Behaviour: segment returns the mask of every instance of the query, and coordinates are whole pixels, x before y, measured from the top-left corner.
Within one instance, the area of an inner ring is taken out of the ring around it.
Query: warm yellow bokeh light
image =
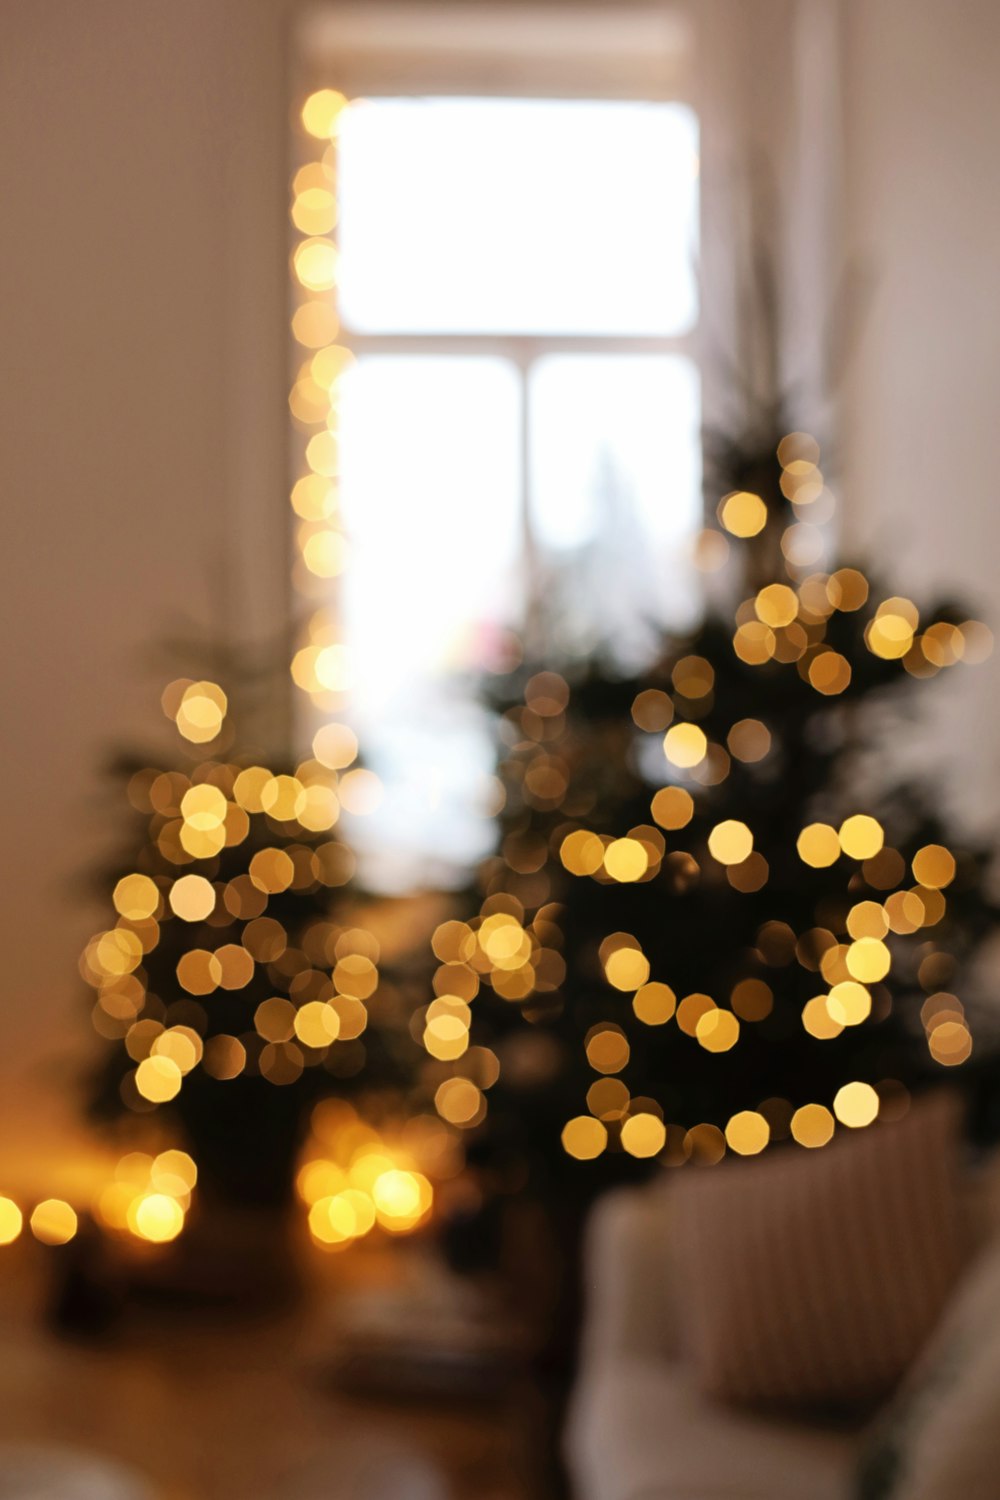
[[[841,846],[837,831],[830,825],[823,823],[813,823],[804,828],[798,838],[796,847],[799,855],[803,862],[815,868],[824,868],[833,865],[841,854]]]
[[[919,623],[918,611],[911,601],[895,597],[883,601],[879,606],[875,617],[866,628],[865,637],[868,648],[873,654],[887,660],[896,660],[906,655],[913,643],[913,638]]]
[[[346,725],[334,721],[322,726],[315,734],[312,745],[313,753],[318,761],[329,769],[340,770],[349,767],[357,757],[359,747],[356,734]]]
[[[622,883],[633,882],[640,879],[647,873],[649,866],[649,859],[643,844],[635,839],[627,837],[613,840],[608,846],[603,855],[604,867],[609,876]]]
[[[168,1058],[176,1064],[183,1076],[191,1072],[201,1059],[203,1052],[203,1043],[198,1033],[191,1028],[183,1026],[174,1026],[163,1031],[153,1041],[149,1055]]]
[[[194,949],[183,954],[178,962],[176,971],[178,981],[185,990],[194,995],[205,995],[211,993],[219,987],[222,977],[222,966],[215,954],[203,949]]]
[[[176,1062],[169,1057],[157,1056],[150,1056],[140,1061],[136,1069],[135,1082],[137,1090],[142,1097],[154,1103],[164,1103],[175,1097],[180,1090],[182,1083],[182,1073]]]
[[[179,1149],[168,1149],[158,1154],[152,1163],[149,1174],[149,1181],[157,1191],[179,1198],[192,1191],[196,1185],[198,1176],[196,1163],[188,1153]]]
[[[733,865],[741,863],[749,856],[753,849],[753,835],[747,825],[737,820],[727,820],[716,825],[708,836],[708,847],[714,858],[724,865]]]
[[[755,1111],[741,1111],[731,1117],[725,1128],[725,1138],[730,1149],[741,1155],[754,1155],[760,1153],[767,1145],[770,1139],[770,1128],[764,1116]]]
[[[927,1038],[929,1051],[934,1061],[943,1066],[957,1066],[964,1062],[971,1054],[973,1045],[971,1035],[964,1021],[959,1019],[949,1020],[942,1020],[930,1030]]]
[[[340,1019],[336,1010],[327,1002],[316,1000],[305,1003],[295,1014],[293,1025],[295,1035],[307,1046],[317,1049],[325,1047],[338,1038],[340,1030]]]
[[[274,894],[287,890],[292,883],[295,873],[294,863],[286,851],[275,847],[260,850],[251,858],[248,868],[249,879],[256,888],[267,894]]]
[[[633,1011],[639,1020],[648,1025],[661,1025],[669,1021],[676,1011],[676,997],[674,992],[668,985],[654,981],[642,985],[636,992],[632,1000]]]
[[[569,833],[563,840],[560,846],[560,859],[565,868],[572,874],[579,876],[587,876],[595,874],[604,864],[604,844],[596,834],[581,829]]]
[[[867,601],[869,593],[868,582],[859,571],[849,568],[842,568],[833,573],[827,581],[826,592],[831,607],[843,612],[851,612],[857,610]]]
[[[379,1221],[384,1227],[394,1230],[413,1228],[429,1211],[432,1199],[430,1184],[424,1175],[408,1170],[392,1168],[376,1176],[371,1189],[371,1195]]]
[[[871,995],[863,984],[855,980],[847,980],[834,984],[826,1000],[827,1010],[833,1020],[843,1026],[852,1026],[859,1025],[866,1021],[871,1013]]]
[[[666,759],[679,768],[691,768],[699,764],[705,757],[708,746],[707,738],[703,730],[697,725],[685,722],[673,725],[665,734],[663,745]]]
[[[310,186],[303,188],[295,197],[290,210],[291,219],[296,228],[305,235],[327,235],[334,227],[337,220],[337,204],[334,194],[328,187]]]
[[[668,786],[659,789],[654,795],[651,802],[651,814],[655,822],[661,827],[668,830],[677,830],[689,824],[694,814],[694,800],[690,793],[683,788]]]
[[[606,1128],[600,1121],[589,1115],[580,1115],[567,1122],[561,1134],[561,1142],[567,1154],[579,1160],[593,1159],[600,1155],[606,1147],[608,1137]]]
[[[697,1021],[695,1031],[698,1042],[707,1052],[720,1053],[730,1050],[738,1042],[740,1031],[739,1021],[733,1013],[727,1010],[715,1009],[704,1013]]]
[[[328,88],[324,88],[309,95],[302,107],[301,114],[302,123],[309,134],[318,139],[327,139],[336,135],[341,115],[348,104],[346,97],[338,91]]]
[[[883,938],[889,930],[889,923],[885,908],[879,903],[869,899],[852,906],[847,918],[847,931],[852,938]]]
[[[51,1198],[42,1201],[34,1209],[30,1218],[30,1226],[33,1234],[40,1242],[51,1245],[65,1244],[75,1236],[78,1226],[78,1217],[73,1208],[63,1200]]]
[[[677,692],[683,697],[696,700],[704,698],[713,690],[715,678],[714,668],[703,656],[689,655],[678,660],[672,670],[672,682]]]
[[[833,1137],[835,1130],[834,1117],[826,1107],[818,1104],[806,1104],[795,1111],[792,1117],[790,1128],[793,1139],[799,1144],[808,1148],[818,1148],[827,1144]]]
[[[181,814],[185,822],[192,828],[198,831],[211,831],[222,826],[226,818],[227,803],[224,794],[216,787],[208,783],[202,783],[191,787],[183,796],[180,805]]]
[[[767,519],[767,508],[760,496],[746,491],[735,491],[723,498],[718,508],[719,519],[724,527],[731,535],[741,538],[749,538],[758,534],[765,526]]]
[[[318,577],[327,579],[337,577],[344,571],[347,559],[347,546],[343,534],[333,529],[327,529],[310,534],[304,541],[302,547],[303,561],[311,573]]]
[[[159,891],[154,881],[147,876],[139,874],[131,874],[120,879],[114,888],[113,903],[120,915],[132,921],[140,921],[150,918],[157,909],[159,902]]]
[[[770,626],[755,618],[739,625],[733,637],[733,647],[737,656],[748,665],[762,665],[774,656],[776,645],[776,638]]]
[[[329,291],[337,284],[338,256],[336,248],[329,240],[321,237],[313,237],[305,240],[298,245],[293,254],[293,263],[296,275],[301,284],[310,291]]]
[[[954,879],[956,872],[956,860],[948,849],[941,845],[931,844],[922,847],[913,858],[912,867],[914,877],[920,885],[936,890],[947,887]]]
[[[831,1015],[827,996],[816,996],[806,1002],[801,1015],[802,1025],[808,1034],[820,1040],[829,1040],[841,1034],[844,1029],[844,1022],[836,1019]]]
[[[604,1074],[611,1074],[619,1072],[627,1065],[630,1055],[630,1047],[626,1036],[617,1026],[607,1025],[594,1028],[588,1035],[586,1043],[586,1054],[589,1065],[597,1072]]]
[[[435,1092],[435,1107],[442,1118],[452,1124],[459,1126],[468,1126],[476,1122],[482,1112],[484,1101],[480,1089],[471,1080],[459,1077],[453,1077],[441,1083]]]
[[[877,1116],[879,1109],[879,1096],[871,1085],[861,1082],[850,1082],[839,1089],[833,1101],[833,1110],[838,1120],[846,1126],[853,1128],[861,1128],[871,1124]]]
[[[621,1143],[624,1150],[630,1155],[637,1158],[649,1158],[658,1154],[664,1147],[666,1140],[666,1129],[661,1119],[649,1112],[638,1112],[625,1120],[621,1130]]]
[[[868,815],[858,814],[844,820],[840,827],[839,834],[840,843],[844,853],[855,860],[864,860],[872,858],[878,854],[884,845],[884,831],[877,819]]]
[[[696,992],[684,996],[677,1008],[677,1025],[686,1034],[693,1037],[697,1035],[697,1029],[699,1021],[717,1008],[714,1000],[707,994]]]
[[[5,1197],[0,1197],[0,1245],[7,1245],[17,1239],[21,1232],[23,1225],[23,1215],[20,1208],[12,1199]]]
[[[337,312],[328,299],[316,299],[302,304],[293,315],[291,326],[293,335],[298,343],[309,349],[319,349],[333,341],[338,335],[340,328]]]
[[[862,937],[849,945],[846,956],[846,966],[852,978],[864,984],[873,984],[886,977],[891,967],[891,954],[885,943],[878,938]]]
[[[325,1247],[335,1247],[349,1242],[357,1236],[357,1215],[354,1207],[343,1192],[317,1200],[311,1207],[308,1216],[308,1226],[314,1241]]]
[[[467,1023],[460,1016],[444,1014],[429,1019],[423,1034],[423,1045],[430,1055],[442,1061],[455,1060],[467,1051],[469,1044],[469,1035]]]
[[[648,981],[650,970],[649,962],[639,949],[632,947],[620,947],[608,955],[604,964],[606,977],[609,983],[616,988],[624,991],[637,990]]]
[[[826,696],[833,696],[845,691],[850,684],[853,670],[846,658],[839,653],[832,650],[824,650],[817,653],[809,663],[808,676],[810,683],[817,691]]]
[[[193,743],[207,743],[216,738],[220,731],[228,708],[227,696],[217,684],[200,680],[186,686],[174,717],[179,733]]]
[[[754,609],[758,619],[772,629],[789,625],[796,619],[799,607],[799,599],[794,589],[787,585],[777,583],[766,586],[758,593],[754,601]]]
[[[185,1214],[182,1205],[172,1196],[156,1192],[139,1195],[130,1204],[127,1215],[128,1226],[138,1237],[154,1243],[166,1243],[176,1238],[184,1227]]]
[[[201,875],[190,874],[180,877],[171,887],[168,898],[170,906],[175,915],[188,922],[202,921],[210,915],[216,904],[216,892],[210,881]]]

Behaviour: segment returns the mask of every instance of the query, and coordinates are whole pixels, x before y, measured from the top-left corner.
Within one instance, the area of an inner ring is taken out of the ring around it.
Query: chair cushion
[[[982,1253],[967,1273],[926,1349],[899,1394],[876,1423],[863,1449],[854,1492],[859,1500],[994,1500],[1000,1491],[1000,1242],[999,1238]]]
[[[941,1092],[914,1103],[903,1119],[845,1135],[820,1151],[781,1147],[758,1160],[738,1160],[681,1175],[674,1188],[672,1210],[673,1271],[684,1291],[681,1307],[688,1349],[699,1385],[707,1393],[749,1403],[858,1406],[884,1399],[911,1363],[938,1318],[964,1259],[959,1138],[960,1108],[950,1095]]]
[[[854,1434],[780,1420],[770,1420],[716,1404],[699,1392],[682,1364],[659,1359],[622,1356],[590,1364],[574,1394],[567,1437],[568,1456],[577,1500],[806,1500],[846,1500],[856,1449]]]

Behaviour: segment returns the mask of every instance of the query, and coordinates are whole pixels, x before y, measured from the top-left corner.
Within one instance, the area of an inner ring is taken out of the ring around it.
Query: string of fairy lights
[[[289,404],[295,434],[299,468],[290,496],[296,521],[295,583],[299,594],[313,605],[292,664],[292,677],[320,713],[335,717],[342,712],[352,679],[349,646],[341,639],[330,583],[341,576],[348,561],[348,546],[340,520],[339,480],[340,470],[339,413],[343,377],[353,363],[352,351],[337,341],[340,329],[335,295],[339,259],[335,233],[338,216],[337,171],[337,133],[348,100],[336,90],[322,89],[308,96],[302,108],[301,160],[292,177],[290,216],[296,238],[290,260],[294,302],[291,329],[296,355]],[[367,804],[378,798],[376,779],[366,773]],[[320,732],[327,737],[346,734],[346,727],[334,721]]]

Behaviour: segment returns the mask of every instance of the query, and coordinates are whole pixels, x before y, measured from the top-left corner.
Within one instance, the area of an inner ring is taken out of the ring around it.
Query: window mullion
[[[644,335],[625,336],[611,335],[544,335],[539,337],[482,333],[394,333],[362,334],[343,329],[340,341],[357,355],[389,353],[452,354],[485,354],[511,358],[519,364],[528,357],[534,358],[543,354],[630,354],[634,353],[671,354],[695,357],[695,333],[674,336]]]

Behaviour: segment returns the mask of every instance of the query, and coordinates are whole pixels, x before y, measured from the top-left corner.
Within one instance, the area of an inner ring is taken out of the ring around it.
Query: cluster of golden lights
[[[276,1085],[294,1083],[306,1067],[323,1063],[335,1043],[358,1039],[368,1024],[367,1004],[379,984],[377,942],[365,931],[316,920],[296,939],[269,910],[269,903],[287,891],[311,892],[343,886],[353,875],[353,856],[341,841],[326,837],[344,808],[362,813],[371,803],[371,773],[352,766],[357,748],[353,734],[342,725],[326,724],[314,737],[313,754],[288,775],[211,758],[187,771],[137,771],[129,785],[130,803],[149,817],[148,839],[174,874],[133,872],[122,877],[114,888],[115,925],[92,936],[81,957],[81,972],[97,994],[92,1020],[100,1035],[122,1041],[134,1065],[122,1088],[126,1102],[140,1110],[170,1101],[181,1091],[185,1077],[198,1067],[223,1082],[254,1070]],[[186,947],[176,964],[176,982],[186,999],[169,1006],[149,990],[145,964],[169,922],[219,929],[220,942]],[[262,970],[277,993],[255,1005],[241,1035],[211,1034],[205,1004],[216,991],[242,992]],[[189,739],[188,707],[194,701],[200,735],[209,717],[207,705],[222,709],[214,738],[224,730],[225,696],[215,684],[173,682],[164,695],[164,708]],[[225,881],[219,877],[218,855],[248,839],[252,818],[262,819],[275,841],[249,855],[244,872]]]
[[[668,782],[651,796],[649,820],[613,836],[587,827],[562,745],[570,686],[556,671],[539,672],[527,684],[523,705],[506,714],[508,794],[520,799],[529,821],[504,839],[499,856],[527,904],[505,891],[501,872],[474,921],[446,923],[434,936],[440,963],[422,1040],[432,1057],[462,1059],[484,1050],[468,1047],[471,1007],[482,983],[519,1005],[558,988],[565,973],[558,917],[545,867],[551,854],[571,876],[608,884],[642,883],[663,874],[680,893],[714,864],[737,893],[759,892],[772,874],[747,822],[723,818],[711,828],[701,850],[670,847],[694,817],[700,789],[719,785],[737,762],[755,765],[772,754],[772,731],[752,716],[733,722],[722,743],[711,740],[702,725],[715,702],[715,671],[708,659],[688,654],[673,664],[670,689],[645,688],[631,705],[635,727],[661,738]],[[849,906],[843,931],[820,925],[798,935],[783,921],[764,922],[757,935],[755,954],[764,966],[797,962],[823,983],[802,1010],[801,1025],[814,1038],[824,1041],[866,1021],[880,1002],[878,987],[891,973],[894,938],[919,934],[924,946],[918,974],[926,996],[921,1013],[931,1058],[948,1067],[970,1056],[973,1042],[961,1002],[944,988],[956,968],[954,959],[933,940],[957,869],[954,855],[942,845],[926,844],[907,863],[874,815],[859,809],[835,825],[817,821],[801,829],[795,847],[802,864],[819,870],[845,860],[845,878],[853,892],[863,881],[874,894]],[[586,1095],[587,1112],[566,1121],[561,1145],[574,1159],[591,1160],[610,1148],[670,1162],[719,1160],[726,1151],[752,1156],[780,1137],[812,1149],[829,1143],[838,1125],[856,1130],[905,1109],[906,1093],[897,1083],[847,1082],[828,1104],[771,1100],[733,1115],[723,1130],[706,1122],[689,1129],[667,1122],[656,1099],[632,1097],[623,1076],[630,1059],[630,1040],[617,1020],[594,1024],[582,1044],[595,1078]],[[819,447],[809,434],[792,433],[779,444],[780,484],[795,518],[779,539],[786,577],[761,587],[736,610],[733,651],[745,664],[789,663],[820,697],[836,697],[851,685],[852,664],[826,640],[832,618],[869,605],[870,582],[856,568],[814,571],[825,550],[820,529],[834,506],[819,466]],[[765,1020],[774,1006],[774,992],[762,977],[742,977],[724,999],[698,993],[678,995],[663,976],[655,976],[637,936],[615,931],[600,942],[600,963],[609,988],[629,997],[634,1017],[647,1026],[674,1025],[710,1054],[737,1048],[744,1027]],[[877,604],[863,634],[866,650],[918,677],[989,656],[993,636],[981,622],[922,624],[914,603],[895,595]],[[743,490],[722,497],[717,514],[723,531],[733,538],[754,538],[769,524],[768,508],[761,496]],[[479,1124],[486,1110],[480,1057],[453,1086],[461,1091],[461,1112],[438,1107],[456,1125]],[[721,532],[710,532],[699,542],[699,562],[709,569],[722,565],[729,547]],[[566,814],[549,841],[532,832],[529,816],[540,811]],[[500,1065],[488,1054],[491,1082]]]
[[[478,915],[469,922],[449,920],[436,927],[431,943],[438,964],[433,977],[433,998],[411,1017],[411,1031],[433,1061],[429,1074],[437,1115],[450,1126],[462,1130],[474,1128],[487,1117],[487,1094],[501,1073],[498,1056],[487,1046],[470,1046],[471,1009],[484,982],[508,1002],[522,1003],[536,993],[556,992],[565,975],[565,965],[558,948],[562,937],[543,907],[532,922],[527,922],[522,904],[514,897],[502,894],[487,899]]]
[[[161,1244],[174,1240],[182,1231],[197,1179],[197,1169],[190,1155],[179,1149],[167,1149],[156,1155],[136,1151],[123,1156],[115,1167],[111,1179],[103,1183],[86,1207],[96,1221],[109,1230],[146,1243]],[[77,1236],[82,1206],[75,1207],[64,1199],[52,1197],[37,1202],[29,1213],[10,1197],[0,1197],[0,1245],[9,1245],[20,1237],[26,1220],[35,1239],[50,1246],[66,1244]]]
[[[297,1193],[307,1210],[308,1229],[313,1242],[325,1251],[344,1250],[378,1228],[391,1235],[407,1235],[427,1222],[432,1212],[434,1199],[433,1180],[455,1175],[460,1163],[454,1148],[454,1134],[434,1116],[416,1114],[391,1133],[378,1131],[343,1100],[327,1099],[316,1106],[311,1117],[311,1131],[296,1178]]]
[[[821,527],[833,514],[834,503],[819,466],[819,446],[811,435],[802,432],[788,434],[778,446],[782,490],[796,518],[779,539],[788,580],[769,583],[737,608],[733,643],[737,656],[752,666],[773,660],[796,664],[800,674],[818,693],[835,697],[851,684],[851,667],[844,656],[826,644],[827,622],[835,612],[854,612],[869,602],[870,584],[860,571],[847,567],[828,573],[813,570],[825,551]],[[982,661],[992,649],[992,635],[984,624],[970,619],[960,624],[933,622],[922,629],[918,608],[908,599],[894,596],[879,602],[864,634],[868,651],[884,660],[899,660],[909,674],[924,678],[961,661],[972,663]],[[768,522],[768,509],[761,495],[738,490],[722,497],[716,512],[724,532],[742,540],[762,533]],[[706,548],[717,567],[727,551],[720,533],[708,533],[723,545]]]
[[[670,1167],[689,1162],[713,1166],[729,1152],[739,1156],[756,1156],[773,1141],[789,1138],[809,1150],[829,1144],[838,1124],[855,1130],[873,1123],[880,1113],[888,1117],[905,1109],[909,1099],[898,1085],[886,1084],[881,1091],[866,1083],[854,1080],[838,1089],[830,1108],[817,1102],[794,1107],[786,1100],[777,1097],[762,1102],[758,1109],[737,1111],[722,1128],[705,1122],[689,1128],[665,1122],[662,1109],[654,1099],[630,1097],[626,1086],[618,1080],[603,1078],[592,1084],[587,1094],[588,1113],[569,1119],[562,1132],[562,1145],[567,1154],[579,1160],[591,1160],[603,1154],[614,1137],[622,1149],[636,1158],[659,1157]]]

